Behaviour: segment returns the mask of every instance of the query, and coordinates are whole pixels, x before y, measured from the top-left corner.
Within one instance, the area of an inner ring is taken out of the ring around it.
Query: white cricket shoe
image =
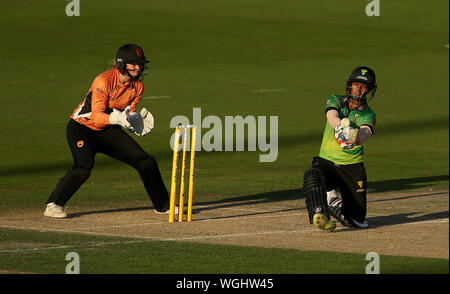
[[[171,209],[169,209],[165,211],[158,211],[155,209],[154,211],[158,214],[169,214],[170,210]],[[178,215],[179,210],[178,205],[175,205],[174,214],[177,215]]]
[[[66,212],[65,213],[64,208],[54,203],[48,203],[46,209],[44,213],[44,216],[54,218],[65,218],[68,216]]]

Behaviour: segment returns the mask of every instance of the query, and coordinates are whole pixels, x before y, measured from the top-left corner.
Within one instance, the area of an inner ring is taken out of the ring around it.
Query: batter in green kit
[[[376,122],[375,112],[368,106],[367,96],[370,92],[372,99],[377,88],[374,70],[365,66],[356,67],[347,79],[346,95],[333,95],[328,98],[325,112],[327,120],[320,150],[319,155],[313,158],[311,168],[304,173],[303,186],[310,223],[322,230],[333,231],[336,227],[336,222],[330,220],[332,216],[345,227],[367,228],[369,223],[365,220],[367,211],[366,202],[367,179],[364,164],[364,143],[373,135]]]

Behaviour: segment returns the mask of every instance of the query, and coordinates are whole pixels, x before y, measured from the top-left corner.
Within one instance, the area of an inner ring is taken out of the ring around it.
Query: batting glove
[[[340,147],[346,150],[354,147],[359,138],[359,129],[352,128],[350,125],[350,121],[346,118],[344,118],[341,122],[341,124],[335,128],[335,137]]]
[[[124,111],[121,111],[117,109],[113,109],[112,113],[109,116],[109,121],[111,125],[119,125],[125,128],[129,129],[131,126],[131,125],[127,119],[127,115],[128,115],[131,108],[131,106],[127,106]]]

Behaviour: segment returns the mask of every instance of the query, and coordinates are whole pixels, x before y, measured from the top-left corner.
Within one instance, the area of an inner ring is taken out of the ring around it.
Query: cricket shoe
[[[325,231],[332,232],[336,228],[336,224],[328,219],[328,217],[320,213],[316,213],[313,218],[313,222],[316,227],[317,228]]]
[[[168,214],[170,213],[170,209],[159,211],[155,209],[154,211],[158,214]],[[179,210],[178,205],[175,205],[174,213],[176,216],[179,212]]]
[[[45,210],[44,215],[44,216],[54,218],[65,218],[68,216],[63,207],[60,206],[55,204],[56,203],[48,203]]]
[[[342,200],[338,198],[333,198],[335,199],[332,199],[328,206],[330,214],[344,226],[346,227],[363,228],[367,228],[368,226],[367,220],[361,223],[360,223],[350,218],[345,217],[342,212]]]
[[[343,225],[345,226],[349,226],[345,219],[344,215],[342,213],[342,200],[336,197],[337,198],[333,198],[329,203],[328,206],[330,214]]]
[[[368,223],[365,219],[362,223],[356,221],[353,219],[349,218],[345,218],[345,220],[349,227],[360,228],[368,228]]]

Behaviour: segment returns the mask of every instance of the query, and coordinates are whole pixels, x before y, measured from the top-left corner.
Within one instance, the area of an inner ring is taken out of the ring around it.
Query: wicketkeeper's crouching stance
[[[367,104],[368,100],[367,96],[370,92],[372,99],[377,88],[375,72],[366,66],[360,66],[355,69],[347,79],[346,92],[345,96],[333,95],[328,98],[327,105],[325,110],[327,121],[320,150],[319,156],[313,158],[312,167],[304,173],[303,186],[310,223],[323,230],[332,231],[336,228],[336,223],[330,220],[330,216],[334,217],[343,225],[347,227],[367,228],[368,224],[366,220],[366,199],[367,179],[364,164],[364,150],[362,146],[373,133],[376,120],[376,116],[373,110]],[[342,198],[339,198],[336,189],[340,192]]]
[[[85,98],[74,111],[67,126],[67,139],[74,161],[74,165],[59,181],[46,203],[45,216],[55,218],[64,218],[68,216],[63,207],[72,196],[89,177],[94,164],[95,155],[100,152],[130,165],[137,170],[156,211],[162,213],[167,213],[169,208],[169,197],[168,192],[164,184],[155,158],[143,150],[121,127],[126,129],[138,136],[143,136],[149,133],[154,125],[153,115],[144,108],[136,113],[136,107],[142,97],[144,86],[142,79],[147,61],[141,47],[133,44],[128,44],[121,47],[117,52],[114,63],[109,70],[96,77]]]

